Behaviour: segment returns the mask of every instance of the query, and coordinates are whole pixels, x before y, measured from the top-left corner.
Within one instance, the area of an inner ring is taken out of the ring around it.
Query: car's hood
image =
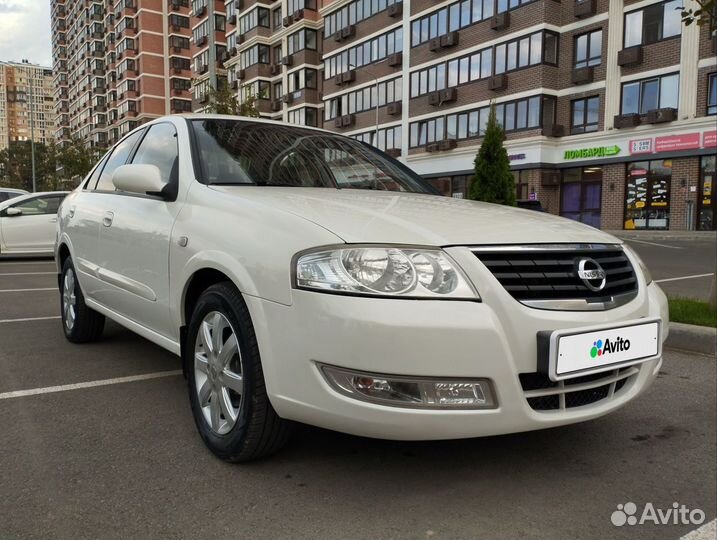
[[[300,216],[332,232],[347,242],[412,244],[441,246],[454,245],[545,243],[620,243],[618,239],[601,231],[574,221],[539,212],[473,201],[445,197],[394,192],[352,189],[237,186],[212,186],[217,191]]]

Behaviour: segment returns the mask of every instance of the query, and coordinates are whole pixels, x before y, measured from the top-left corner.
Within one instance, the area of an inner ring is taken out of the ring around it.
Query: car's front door
[[[57,211],[65,195],[59,194],[47,194],[23,200],[4,209],[0,214],[0,226],[4,252],[35,253],[52,252],[56,233]]]
[[[129,135],[119,142],[95,169],[80,191],[75,193],[63,206],[63,227],[71,239],[75,267],[85,296],[92,300],[98,299],[107,288],[106,283],[99,278],[99,258],[100,254],[99,237],[102,221],[110,209],[115,190],[112,181],[112,173],[120,166],[126,164],[145,131],[141,130]]]
[[[101,277],[110,285],[102,291],[100,302],[124,316],[166,337],[175,338],[169,315],[169,253],[171,232],[179,207],[179,203],[157,197],[117,192],[108,196],[107,213],[100,228],[99,249],[99,262]],[[171,186],[168,192],[177,192],[179,159],[176,129],[171,122],[151,125],[130,163],[156,165],[159,169],[163,180]]]

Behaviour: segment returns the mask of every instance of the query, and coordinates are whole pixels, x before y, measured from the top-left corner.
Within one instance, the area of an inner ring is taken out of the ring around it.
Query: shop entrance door
[[[715,156],[706,156],[701,158],[701,167],[700,182],[698,195],[697,230],[715,230],[715,200],[716,158]]]
[[[599,167],[568,169],[563,171],[563,180],[561,192],[561,208],[560,215],[564,217],[578,221],[597,228],[600,227],[602,171]]]

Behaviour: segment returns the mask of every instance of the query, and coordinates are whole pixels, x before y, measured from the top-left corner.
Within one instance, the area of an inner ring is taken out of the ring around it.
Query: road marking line
[[[629,238],[625,241],[639,243],[650,245],[667,248],[674,249],[684,249],[684,247],[680,246],[674,246],[652,242],[642,240],[630,239]]]
[[[0,267],[8,266],[21,265],[40,265],[47,264],[56,265],[54,260],[45,261],[39,260],[40,261],[24,262],[4,262],[0,261]]]
[[[717,529],[717,519],[711,521],[692,531],[691,531],[679,539],[682,540],[706,540],[710,538],[715,538],[715,532]]]
[[[715,274],[713,273],[704,273],[706,274],[691,275],[672,278],[667,278],[654,281],[657,283],[661,283],[682,280],[709,277]]]
[[[38,275],[57,275],[57,272],[38,272],[16,273],[4,273],[0,272],[0,276],[17,276]]]
[[[49,316],[45,317],[24,318],[12,319],[0,319],[0,323],[26,322],[46,320],[52,320],[61,318],[61,316]]]
[[[147,380],[176,376],[182,374],[182,370],[167,371],[157,372],[140,375],[122,377],[100,380],[38,388],[0,393],[0,400],[44,394],[89,388]]]
[[[56,291],[59,289],[56,287],[53,287],[49,288],[38,288],[16,289],[12,289],[0,290],[0,293],[16,293],[21,292],[44,291]]]

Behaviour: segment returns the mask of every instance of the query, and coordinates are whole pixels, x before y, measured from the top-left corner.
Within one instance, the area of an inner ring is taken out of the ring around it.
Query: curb
[[[669,328],[669,333],[663,347],[672,348],[714,356],[717,354],[717,329],[680,323],[671,322]]]

